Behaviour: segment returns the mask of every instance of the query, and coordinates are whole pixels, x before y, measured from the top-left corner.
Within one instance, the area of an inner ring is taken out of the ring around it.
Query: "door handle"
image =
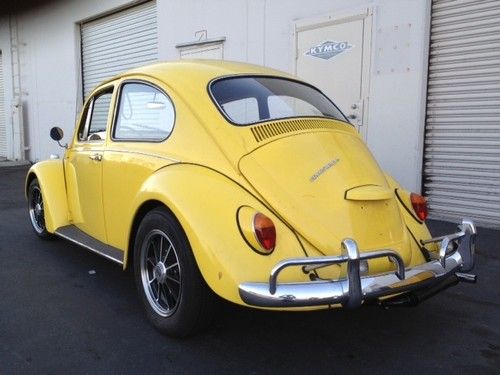
[[[96,153],[94,154],[89,156],[90,159],[94,161],[99,161],[99,163],[102,159],[102,155],[100,154]]]

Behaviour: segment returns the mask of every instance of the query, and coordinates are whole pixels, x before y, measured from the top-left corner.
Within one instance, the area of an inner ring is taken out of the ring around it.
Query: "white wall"
[[[403,0],[397,1],[385,0],[378,2],[373,37],[373,52],[369,120],[367,142],[380,164],[405,187],[417,192],[421,190],[426,94],[430,13],[430,2],[417,0]],[[395,51],[394,46],[398,47]]]
[[[109,0],[105,1],[91,0],[82,1],[74,0],[49,3],[17,16],[18,26],[21,81],[25,131],[25,145],[29,148],[26,154],[27,159],[33,161],[47,159],[51,153],[62,154],[61,149],[49,136],[49,131],[52,126],[60,126],[65,132],[65,142],[69,139],[73,131],[76,116],[81,105],[79,28],[77,22],[121,5],[125,2],[118,0]]]
[[[372,71],[370,79],[370,100],[367,139],[369,146],[382,166],[405,186],[416,191],[420,190],[425,101],[425,92],[430,0],[282,0],[157,0],[158,13],[159,57],[165,60],[177,59],[180,53],[174,46],[179,43],[193,41],[196,30],[208,30],[208,38],[225,37],[224,58],[261,64],[289,72],[294,72],[294,26],[296,20],[318,17],[326,14],[333,15],[362,7],[372,7],[374,12]],[[29,127],[26,142],[31,148],[28,157],[32,160],[47,158],[50,153],[61,153],[57,146],[48,136],[48,131],[52,125],[61,126],[69,137],[73,129],[76,113],[81,103],[81,94],[78,22],[129,2],[121,0],[79,0],[52,3],[21,15],[19,21],[22,46],[22,84],[26,92],[26,120]],[[407,52],[395,51],[380,54],[380,49],[390,51],[391,43],[409,46]]]
[[[4,97],[6,133],[6,136],[8,140],[7,145],[7,155],[10,159],[14,157],[14,153],[12,139],[13,136],[12,131],[12,118],[11,113],[13,93],[12,72],[10,40],[9,21],[9,17],[0,17],[0,50],[2,53],[3,75],[4,85]]]
[[[159,22],[164,28],[163,35],[167,35],[164,49],[160,51],[162,58],[175,59],[179,54],[174,47],[176,43],[194,40],[194,32],[207,29],[209,37],[225,37],[224,58],[230,60],[240,60],[264,65],[293,73],[295,55],[293,37],[295,20],[346,12],[364,7],[371,7],[374,12],[374,21],[372,45],[372,66],[367,138],[368,145],[384,169],[394,176],[405,186],[414,191],[420,191],[422,163],[422,152],[425,106],[425,96],[430,9],[430,0],[310,0],[306,2],[302,0],[238,0],[234,1],[216,0],[209,1],[197,0],[160,2],[161,9]],[[394,44],[401,48],[393,50]]]

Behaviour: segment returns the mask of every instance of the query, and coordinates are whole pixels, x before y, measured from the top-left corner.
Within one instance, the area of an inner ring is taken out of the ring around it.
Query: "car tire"
[[[173,337],[185,337],[200,331],[210,323],[214,315],[216,304],[216,297],[206,284],[199,270],[187,238],[181,226],[173,215],[164,208],[158,208],[149,212],[143,219],[138,229],[134,245],[134,276],[139,295],[146,311],[147,317],[156,328],[163,333]]]
[[[36,235],[41,238],[46,240],[53,239],[53,234],[49,233],[46,228],[45,222],[44,207],[44,203],[41,188],[37,179],[35,178],[30,182],[28,189],[28,206],[30,222],[33,229]]]

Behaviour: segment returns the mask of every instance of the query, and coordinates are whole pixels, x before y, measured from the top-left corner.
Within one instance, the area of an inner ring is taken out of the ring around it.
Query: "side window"
[[[133,140],[160,141],[166,139],[170,134],[173,128],[175,119],[175,113],[173,105],[170,99],[163,93],[159,90],[151,86],[140,83],[127,83],[123,85],[120,96],[119,107],[116,119],[113,139],[120,140]]]
[[[85,122],[80,128],[79,135],[79,141],[101,141],[106,139],[106,131],[108,116],[112,95],[112,90],[106,91],[96,95],[90,103],[84,114]]]

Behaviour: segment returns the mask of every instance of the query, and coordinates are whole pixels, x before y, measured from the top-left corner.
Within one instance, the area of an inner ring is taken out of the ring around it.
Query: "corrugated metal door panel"
[[[6,120],[5,103],[4,96],[4,88],[3,69],[3,65],[2,54],[0,50],[0,157],[7,157],[7,143]]]
[[[424,193],[428,196],[431,217],[455,220],[465,216],[471,217],[480,224],[490,226],[500,226],[500,24],[500,0],[434,0],[432,8],[425,147],[424,154]]]
[[[156,3],[151,1],[90,22],[82,23],[81,28],[82,54],[82,68],[84,97],[87,97],[91,90],[101,82],[126,70],[157,60],[158,56],[158,47]]]

